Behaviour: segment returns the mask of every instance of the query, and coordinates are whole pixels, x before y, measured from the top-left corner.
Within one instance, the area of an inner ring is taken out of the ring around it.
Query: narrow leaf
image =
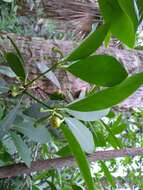
[[[4,54],[4,56],[9,66],[19,78],[23,81],[25,81],[26,77],[26,74],[24,69],[23,64],[21,60],[16,54],[11,52],[8,52]]]
[[[115,85],[118,84],[125,79],[128,75],[122,64],[117,61],[114,57],[107,55],[95,55],[93,56],[87,57],[86,59],[82,59],[78,61],[75,62],[67,67],[67,70],[76,76],[90,83],[95,84],[101,86],[110,87]]]
[[[139,16],[139,23],[141,23],[143,18],[143,1],[141,0],[136,0],[137,8],[138,6]]]
[[[76,100],[76,101],[72,103],[67,106],[69,109],[86,112],[91,111],[93,111],[105,109],[113,106],[123,101],[124,100],[137,90],[143,83],[143,72],[141,72],[127,78],[121,83],[120,84],[113,87],[107,88],[92,95],[87,97],[80,100]]]
[[[7,76],[11,78],[15,78],[16,77],[15,73],[11,70],[12,69],[6,66],[0,66],[0,73]]]
[[[30,167],[32,159],[31,156],[31,152],[27,145],[25,143],[20,136],[13,132],[11,132],[11,136],[17,149],[18,153],[21,158],[25,163],[28,167]]]
[[[83,176],[88,189],[91,190],[95,190],[94,183],[90,172],[90,168],[84,152],[83,151],[80,145],[77,140],[73,134],[69,129],[68,127],[63,124],[62,124],[61,128],[68,142],[72,152],[76,160],[81,172]]]
[[[74,185],[72,185],[72,189],[75,190],[83,190],[80,186]]]
[[[103,24],[105,25],[102,25],[96,29],[94,30],[96,31],[91,32],[91,34],[85,38],[85,40],[78,46],[80,47],[78,47],[65,58],[66,61],[74,61],[79,59],[84,58],[88,56],[97,50],[100,46],[104,40],[105,37],[109,29],[109,25],[107,24]]]
[[[58,155],[62,157],[71,156],[72,152],[71,154],[71,150],[69,146],[70,145],[67,145],[62,148],[57,152],[55,153]]]
[[[104,162],[102,161],[100,161],[100,163],[102,170],[104,173],[108,181],[112,187],[113,188],[114,188],[115,190],[116,186],[115,182],[108,168]]]
[[[49,80],[53,82],[53,84],[55,84],[60,90],[61,87],[59,82],[55,74],[51,71],[50,71],[44,75],[45,77],[49,79]],[[42,72],[40,73],[43,73],[49,69],[47,65],[43,63],[37,63],[37,65],[38,69]]]
[[[10,36],[7,36],[8,40],[9,39],[13,46],[16,51],[17,54],[23,63],[24,65],[24,60],[22,55],[19,49],[16,44]]]
[[[80,120],[87,121],[95,121],[101,119],[101,118],[106,116],[108,114],[109,110],[110,109],[107,109],[99,111],[85,112],[81,112],[68,109],[65,109],[69,114]]]
[[[66,116],[65,121],[66,123],[69,127],[75,137],[84,151],[88,153],[93,153],[93,152],[95,149],[94,145],[94,141],[91,131],[81,122],[73,118],[67,117]]]

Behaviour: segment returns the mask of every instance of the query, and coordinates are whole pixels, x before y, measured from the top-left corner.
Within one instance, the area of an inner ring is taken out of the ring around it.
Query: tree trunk
[[[55,47],[57,48],[66,55],[74,48],[77,46],[77,43],[70,41],[50,40],[46,40],[43,38],[37,38],[25,37],[17,36],[13,34],[7,34],[12,37],[23,54],[25,58],[26,62],[26,67],[32,71],[32,74],[38,71],[37,70],[35,66],[36,61],[37,62],[43,62],[43,57],[48,55],[49,56],[53,58],[51,59],[55,59],[59,56],[53,51],[54,46]],[[107,48],[101,47],[97,52],[97,54],[106,54],[111,55],[115,57],[122,62],[126,69],[128,70],[129,74],[132,74],[143,71],[143,53],[142,51],[132,50],[123,50],[115,48]],[[60,70],[56,72],[56,74],[58,78],[62,85],[62,89],[60,89],[64,92],[67,92],[69,90],[74,93],[78,91],[79,90],[85,90],[85,88],[89,87],[88,84],[76,78],[69,74],[65,74],[65,72]],[[135,107],[143,107],[143,103],[142,99],[143,95],[143,88],[140,88],[136,93],[121,104],[120,105],[121,108],[126,108],[124,109]],[[12,50],[12,48],[11,44],[7,38],[5,33],[1,33],[1,35],[3,39],[1,42],[0,49],[1,51],[6,50]],[[58,89],[51,82],[47,83],[47,80],[42,80],[42,85],[39,80],[38,86],[42,86],[41,85],[49,92],[57,91]],[[51,65],[52,63],[48,59],[47,64],[47,65]]]

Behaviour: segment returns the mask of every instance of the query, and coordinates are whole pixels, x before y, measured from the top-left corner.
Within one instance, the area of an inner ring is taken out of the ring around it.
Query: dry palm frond
[[[31,5],[31,2],[30,4],[26,3],[26,0],[23,0],[19,3],[21,7],[19,10],[18,14],[24,16],[32,15],[41,18],[49,18],[54,20],[65,21],[69,22],[69,26],[70,25],[76,29],[76,33],[81,33],[81,36],[87,35],[91,30],[93,22],[94,23],[99,23],[101,20],[101,16],[99,12],[97,0],[85,0],[87,1],[75,0],[71,1],[67,0],[59,0],[61,1],[55,0],[40,0],[38,4],[36,3]]]

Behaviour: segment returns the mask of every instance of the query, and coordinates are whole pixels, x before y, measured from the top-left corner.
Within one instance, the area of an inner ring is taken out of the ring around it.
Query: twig
[[[75,162],[74,158],[72,156],[68,156],[70,157],[58,158],[44,160],[40,160],[32,162],[31,167],[29,168],[24,164],[23,163],[13,164],[8,166],[0,167],[0,178],[4,178],[11,177],[24,174],[29,174],[33,172],[37,172],[42,170],[46,170],[53,169],[62,168],[67,166],[69,167],[76,163]],[[87,155],[88,160],[92,162],[94,162],[98,160],[108,160],[120,157],[132,156],[136,156],[143,155],[143,148],[129,148],[125,149],[115,150],[102,151],[98,151],[91,155]]]

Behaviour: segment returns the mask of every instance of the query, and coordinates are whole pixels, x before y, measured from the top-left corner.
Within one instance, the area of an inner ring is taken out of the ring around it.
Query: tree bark
[[[10,42],[7,38],[6,36],[9,35],[14,40],[24,56],[26,61],[26,67],[31,68],[29,69],[33,71],[36,67],[35,68],[35,64],[38,59],[38,62],[43,62],[43,57],[48,55],[49,56],[55,59],[59,56],[53,50],[54,47],[58,48],[65,55],[67,55],[73,49],[78,46],[76,42],[69,41],[51,40],[47,40],[43,38],[39,38],[25,37],[17,36],[14,34],[0,33],[1,36],[3,40],[1,41],[0,48],[1,51],[12,51],[13,49]],[[97,54],[106,54],[114,56],[116,58],[124,65],[130,75],[131,74],[137,73],[143,71],[143,53],[142,51],[122,49],[112,48],[108,48],[100,47],[102,48],[98,49]],[[64,71],[57,71],[56,74],[58,78],[62,85],[62,89],[61,90],[65,92],[69,89],[69,86],[71,86],[71,91],[76,92],[80,90],[84,89],[88,87],[88,84],[68,74],[66,76]],[[129,109],[135,107],[143,107],[143,103],[142,99],[143,95],[143,88],[140,88],[136,93],[121,104],[120,105],[121,108]],[[57,91],[58,89],[50,83],[46,86],[46,87],[48,91]],[[50,60],[46,61],[47,65],[51,65],[51,64]]]
[[[14,164],[8,166],[0,167],[0,178],[6,178],[20,175],[25,174],[29,174],[35,172],[37,172],[43,170],[55,169],[60,168],[60,169],[64,167],[69,167],[75,164],[75,161],[73,157],[72,156],[68,156],[70,157],[58,158],[43,160],[33,161],[30,168],[26,167],[26,165],[22,163]],[[117,158],[121,157],[132,156],[138,156],[143,154],[143,148],[126,148],[128,149],[114,150],[102,151],[98,151],[91,155],[87,155],[87,157],[90,162],[94,162],[100,160],[108,160]]]

